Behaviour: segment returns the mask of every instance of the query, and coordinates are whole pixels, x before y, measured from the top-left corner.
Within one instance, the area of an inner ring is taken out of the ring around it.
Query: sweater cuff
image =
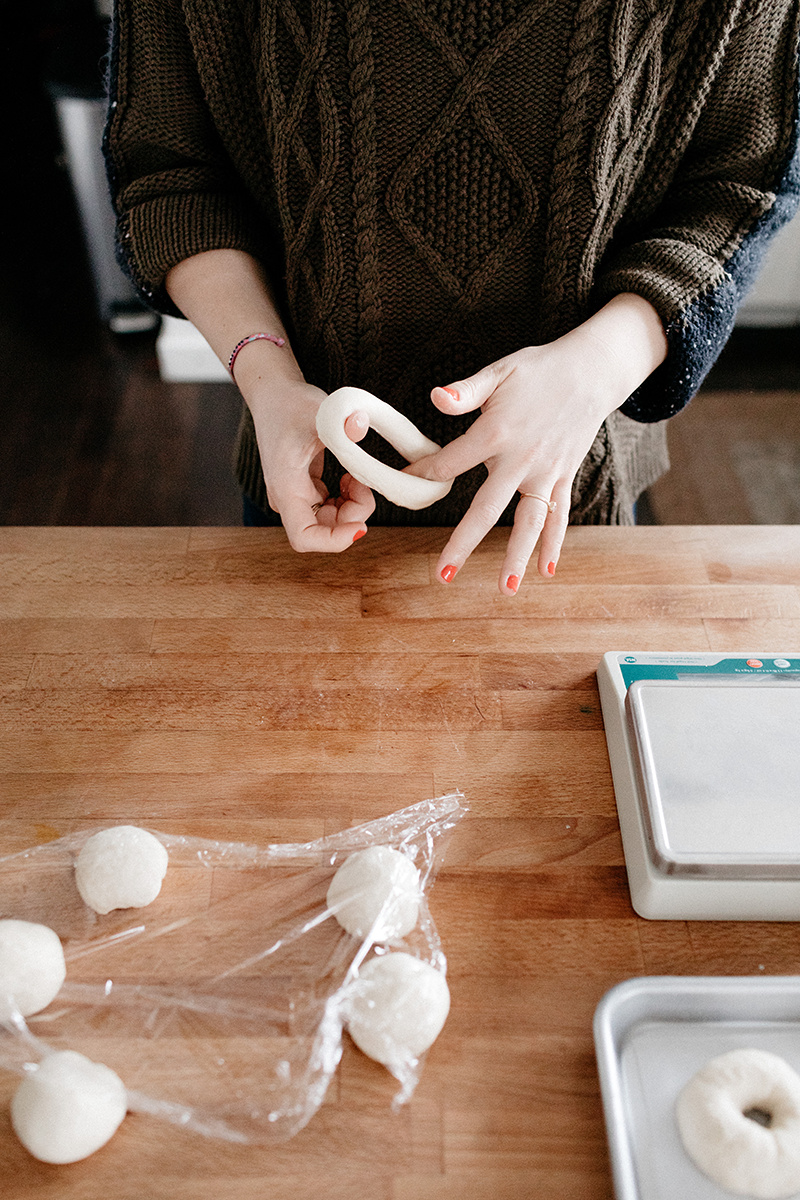
[[[239,204],[226,194],[205,194],[179,193],[154,198],[130,208],[117,223],[117,248],[121,265],[139,291],[144,302],[161,313],[179,317],[183,315],[172,302],[163,284],[170,269],[187,258],[212,249],[239,249],[259,258],[263,247],[253,233],[251,223]]]
[[[650,239],[635,243],[615,255],[598,281],[597,295],[601,304],[620,292],[633,292],[646,298],[660,314],[668,341],[668,357],[620,408],[624,414],[640,422],[660,421],[676,414],[695,395],[723,348],[733,328],[740,303],[757,276],[768,244],[776,231],[794,215],[800,198],[800,160],[795,157],[782,181],[778,195],[737,188],[739,204],[732,226],[747,230],[743,235],[734,233],[726,247],[713,246],[696,226],[691,236],[683,229],[660,230]]]

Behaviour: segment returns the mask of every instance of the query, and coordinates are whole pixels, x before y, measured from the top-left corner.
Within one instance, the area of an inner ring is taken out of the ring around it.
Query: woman
[[[237,467],[252,523],[280,519],[297,551],[342,550],[363,535],[376,500],[364,485],[326,473],[313,419],[322,395],[345,383],[366,388],[402,411],[444,449],[412,469],[435,479],[458,477],[448,497],[419,514],[396,509],[377,497],[377,523],[455,525],[438,561],[438,577],[449,583],[493,524],[512,524],[498,586],[506,596],[516,593],[537,543],[539,573],[553,575],[567,523],[630,522],[634,501],[667,467],[664,422],[691,398],[722,347],[769,236],[793,213],[798,197],[798,3],[794,0],[240,0],[118,0],[112,49],[106,151],[124,261],[150,305],[192,320],[232,371],[246,403]],[[366,422],[354,417],[347,433],[362,438]]]

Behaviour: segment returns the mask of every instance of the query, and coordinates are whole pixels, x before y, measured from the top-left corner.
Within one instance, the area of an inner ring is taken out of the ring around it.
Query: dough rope
[[[734,1194],[755,1197],[759,1200],[779,1200],[800,1192],[800,1077],[782,1058],[769,1052],[753,1049],[740,1049],[713,1058],[687,1084],[676,1101],[676,1117],[683,1146],[697,1167],[708,1177]]]
[[[441,449],[439,445],[429,439],[405,416],[367,391],[354,387],[342,387],[327,396],[320,405],[315,419],[319,439],[335,455],[342,466],[359,482],[374,489],[394,504],[414,510],[426,507],[447,496],[453,481],[438,482],[407,474],[378,461],[349,438],[344,429],[345,420],[359,409],[368,414],[370,425],[410,462],[414,462]]]

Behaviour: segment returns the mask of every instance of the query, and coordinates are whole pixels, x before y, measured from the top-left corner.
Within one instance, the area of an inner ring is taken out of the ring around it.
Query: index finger
[[[476,492],[464,516],[453,531],[437,563],[436,574],[445,582],[451,582],[469,556],[490,530],[496,525],[516,491],[514,483],[501,483],[490,476]]]
[[[484,434],[478,427],[480,417],[465,432],[438,451],[417,460],[404,469],[405,473],[436,481],[444,482],[455,478],[487,460],[490,455]]]

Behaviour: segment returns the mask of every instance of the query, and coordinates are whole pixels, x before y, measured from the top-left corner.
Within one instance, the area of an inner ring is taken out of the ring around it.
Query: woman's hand
[[[569,518],[572,482],[603,421],[625,401],[666,355],[666,339],[657,313],[644,299],[629,294],[617,296],[590,320],[551,344],[523,349],[494,363],[465,380],[432,389],[431,399],[440,411],[454,415],[481,409],[481,414],[467,432],[436,453],[411,465],[409,472],[433,479],[448,480],[484,462],[489,474],[440,555],[436,573],[443,582],[450,582],[482,539],[496,523],[516,492],[521,493],[499,578],[499,591],[509,596],[517,591],[538,542],[538,571],[546,579],[554,574]]]
[[[321,479],[324,449],[316,434],[315,416],[324,393],[306,382],[296,360],[260,263],[243,251],[220,249],[203,252],[177,263],[167,274],[166,286],[171,299],[205,337],[223,364],[228,366],[232,349],[245,337],[262,330],[281,340],[247,340],[235,357],[235,380],[252,414],[271,508],[279,513],[292,546],[299,551],[339,552],[366,533],[366,520],[375,508],[371,491],[347,475],[342,479],[340,497],[331,499]],[[367,427],[351,420],[347,428],[354,441],[363,437]]]
[[[339,497],[330,497],[322,478],[324,447],[317,435],[315,424],[316,411],[325,393],[301,380],[276,382],[268,377],[261,378],[254,387],[244,370],[241,386],[253,414],[269,505],[279,514],[291,546],[299,552],[341,552],[366,533],[366,521],[376,507],[372,491],[347,473],[341,478]],[[346,428],[353,440],[359,440],[366,432],[367,426],[351,419]]]

